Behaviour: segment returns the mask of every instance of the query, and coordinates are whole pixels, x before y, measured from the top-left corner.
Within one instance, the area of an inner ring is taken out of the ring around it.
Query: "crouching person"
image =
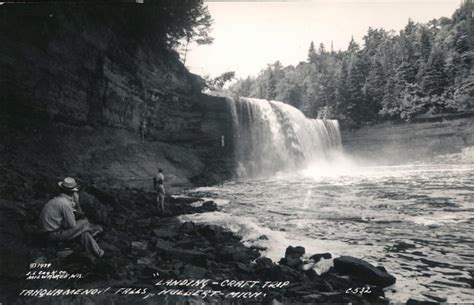
[[[95,230],[87,219],[83,219],[77,220],[75,214],[79,196],[79,187],[74,178],[67,177],[58,184],[62,192],[56,197],[47,202],[40,214],[40,225],[49,240],[58,242],[61,241],[67,241],[79,238],[82,245],[87,253],[91,254],[97,257],[102,257],[104,252],[93,238]]]

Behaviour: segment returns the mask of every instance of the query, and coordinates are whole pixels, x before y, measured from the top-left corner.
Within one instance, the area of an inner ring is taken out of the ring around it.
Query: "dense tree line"
[[[369,29],[363,40],[363,48],[352,39],[346,51],[337,51],[329,50],[321,43],[317,48],[311,41],[307,60],[297,65],[284,67],[278,61],[261,71],[258,76],[239,80],[229,89],[233,95],[284,101],[300,109],[309,117],[330,117],[339,119],[346,125],[372,123],[387,120],[409,120],[420,114],[431,114],[474,110],[474,81],[470,74],[473,54],[469,34],[469,20],[471,12],[466,1],[450,18],[444,17],[422,24],[411,21],[398,33],[381,29]]]
[[[47,40],[59,32],[58,28],[62,27],[61,22],[66,22],[55,17],[60,15],[71,16],[71,18],[64,17],[69,21],[74,20],[72,16],[80,16],[84,22],[94,23],[98,25],[102,22],[109,23],[114,19],[120,19],[120,24],[114,30],[131,40],[130,44],[144,40],[153,41],[164,46],[169,50],[176,50],[181,45],[193,42],[200,44],[210,44],[214,39],[208,35],[213,21],[207,7],[202,0],[142,0],[142,4],[136,4],[134,0],[93,0],[73,1],[61,0],[42,3],[48,1],[33,0],[26,3],[6,3],[0,6],[0,29],[7,29],[13,26],[18,27],[19,35],[35,36],[42,40]],[[75,25],[82,26],[76,21]]]
[[[142,5],[137,5],[117,6],[124,14],[124,19],[125,27],[133,31],[140,36],[143,35],[149,35],[158,40],[165,43],[171,48],[176,48],[182,43],[188,44],[193,41],[199,44],[210,44],[213,40],[209,35],[209,31],[213,21],[206,6],[204,5],[203,0],[184,0],[180,1],[166,0],[148,0]]]

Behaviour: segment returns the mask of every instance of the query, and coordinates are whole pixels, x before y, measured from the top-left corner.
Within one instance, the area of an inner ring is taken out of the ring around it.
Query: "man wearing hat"
[[[79,197],[79,186],[74,178],[67,177],[62,181],[58,183],[61,190],[61,194],[47,202],[40,214],[40,225],[49,240],[56,241],[68,241],[80,237],[80,240],[87,253],[93,254],[97,257],[102,257],[104,253],[92,236],[93,228],[87,219],[76,220],[75,213]]]

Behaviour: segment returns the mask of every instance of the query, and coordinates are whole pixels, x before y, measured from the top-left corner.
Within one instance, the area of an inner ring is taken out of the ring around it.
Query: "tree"
[[[432,45],[431,40],[431,34],[429,30],[424,25],[421,29],[421,31],[418,46],[419,44],[419,55],[418,55],[422,63],[426,63],[428,60],[429,56],[431,52]]]
[[[360,50],[360,46],[356,43],[353,36],[352,35],[351,39],[350,43],[349,41],[348,52],[352,54],[358,52]]]
[[[283,67],[280,63],[267,66],[252,82],[251,93],[253,97],[282,100],[299,108],[309,117],[316,117],[329,110],[344,124],[361,124],[385,120],[402,119],[409,120],[422,113],[428,114],[457,111],[472,111],[474,107],[474,75],[472,71],[472,42],[469,38],[471,9],[465,2],[453,15],[452,19],[444,17],[432,20],[426,24],[418,24],[410,20],[402,31],[398,32],[370,28],[363,38],[364,43],[362,48],[352,37],[345,51],[327,52],[322,43],[316,52],[313,41],[310,43],[307,62],[302,62],[295,67]]]
[[[271,67],[272,66],[269,66],[266,71],[263,86],[264,93],[264,98],[268,100],[274,100],[276,95],[276,88],[277,82],[275,74]]]
[[[320,43],[319,48],[319,54],[323,55],[326,54],[326,50],[324,44],[322,43]]]
[[[250,97],[251,91],[252,93],[252,88],[253,84],[255,81],[252,77],[248,77],[244,79],[240,79],[229,89],[230,91],[232,96],[239,97]]]
[[[214,78],[206,77],[206,87],[211,90],[222,90],[225,84],[226,83],[232,80],[235,76],[235,72],[233,71],[229,71],[223,73],[217,77]]]
[[[363,62],[360,56],[356,54],[352,54],[348,67],[347,86],[348,97],[347,104],[347,114],[354,122],[358,123],[367,122],[372,115],[368,106],[367,102],[363,94],[363,88],[365,80],[363,72]]]
[[[184,37],[180,42],[178,48],[180,51],[183,64],[186,64],[187,55],[189,48],[190,43],[194,42],[199,45],[207,45],[212,44],[213,38],[209,36],[209,31],[213,21],[207,7],[203,7],[202,0],[199,5],[193,10],[195,15],[194,24],[189,30],[185,32]]]
[[[373,59],[370,67],[369,72],[364,85],[363,90],[368,108],[369,112],[368,115],[370,115],[372,120],[376,120],[376,117],[379,112],[381,108],[382,101],[384,96],[384,89],[386,76],[385,75],[381,64],[376,58]]]
[[[398,96],[396,92],[395,86],[395,82],[393,78],[389,77],[384,87],[384,94],[381,103],[381,109],[378,113],[384,117],[384,118],[395,119],[399,117],[400,111],[398,104]]]
[[[347,60],[343,59],[341,63],[340,77],[339,78],[336,87],[336,113],[338,113],[338,117],[344,119],[348,109],[349,97],[349,93],[347,89],[348,69],[348,65]]]
[[[437,49],[433,49],[428,60],[426,67],[426,71],[423,76],[421,82],[421,87],[425,95],[431,96],[432,95],[441,95],[444,91],[446,83],[446,79],[444,63],[444,57],[441,50]]]
[[[301,104],[302,98],[302,89],[297,78],[297,74],[288,71],[282,80],[278,82],[276,89],[276,94],[275,98],[276,100],[285,102],[299,109]]]
[[[308,57],[307,61],[311,63],[314,63],[317,56],[317,54],[315,50],[314,42],[312,41],[311,40],[310,46],[308,52]]]
[[[370,57],[376,56],[376,55],[379,51],[379,49],[383,42],[387,37],[387,36],[386,32],[382,29],[374,29],[370,27],[369,28],[368,32],[363,38],[364,42],[364,46],[363,53]]]
[[[184,42],[193,41],[199,44],[208,44],[212,43],[212,39],[209,35],[210,27],[212,23],[212,19],[207,8],[204,4],[202,0],[187,0],[176,2],[168,0],[157,0],[149,4],[127,6],[127,9],[122,10],[123,19],[127,29],[135,34],[138,38],[144,35],[152,36],[157,41],[164,44],[170,49],[175,49]],[[130,14],[130,10],[135,11]]]

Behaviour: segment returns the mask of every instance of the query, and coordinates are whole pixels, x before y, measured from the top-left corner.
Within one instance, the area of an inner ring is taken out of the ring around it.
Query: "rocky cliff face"
[[[169,185],[176,187],[186,186],[199,177],[204,180],[203,171],[212,171],[213,165],[231,155],[232,147],[220,148],[221,135],[231,139],[232,130],[230,114],[226,99],[207,96],[200,93],[202,80],[197,76],[190,74],[180,62],[176,54],[169,51],[151,38],[136,38],[122,19],[113,13],[102,14],[91,5],[5,5],[0,7],[1,18],[0,35],[0,80],[1,88],[0,135],[2,139],[0,147],[0,193],[8,195],[15,188],[31,189],[35,185],[69,175],[79,176],[88,182],[119,187],[151,188],[151,178],[159,166],[164,168]],[[145,142],[140,140],[140,126],[144,125]],[[219,165],[221,177],[230,174]]]
[[[424,122],[401,124],[396,124],[388,123],[368,126],[355,130],[342,130],[343,145],[346,152],[358,158],[379,162],[388,163],[401,163],[411,161],[420,161],[437,155],[460,152],[463,148],[474,146],[474,117],[463,118],[443,119],[436,122]]]

